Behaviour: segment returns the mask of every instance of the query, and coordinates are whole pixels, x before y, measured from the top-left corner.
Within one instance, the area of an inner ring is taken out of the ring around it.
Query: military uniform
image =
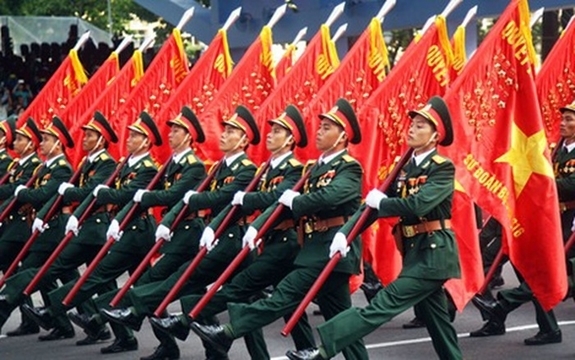
[[[16,117],[11,117],[7,119],[0,122],[0,131],[4,132],[5,144],[6,147],[0,150],[0,178],[4,177],[8,173],[10,165],[12,164],[13,160],[9,153],[7,152],[7,148],[13,149],[13,141],[15,137],[16,129]]]
[[[13,160],[9,153],[7,152],[5,148],[4,149],[0,149],[0,178],[4,176],[9,170],[10,165],[12,164]]]

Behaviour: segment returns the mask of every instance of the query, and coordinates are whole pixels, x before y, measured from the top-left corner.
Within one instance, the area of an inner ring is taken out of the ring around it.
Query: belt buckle
[[[560,202],[559,204],[560,210],[561,213],[565,212],[567,209],[566,204],[564,202]]]
[[[403,226],[403,235],[406,237],[412,237],[416,235],[415,227],[411,225],[406,225],[408,226]]]
[[[304,227],[304,232],[307,234],[309,234],[313,232],[314,231],[313,226],[311,222],[305,222]]]

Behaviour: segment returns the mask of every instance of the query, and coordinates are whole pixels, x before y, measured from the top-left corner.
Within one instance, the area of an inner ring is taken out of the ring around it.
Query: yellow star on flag
[[[511,147],[507,152],[494,161],[497,162],[507,163],[511,166],[515,188],[515,197],[517,198],[522,191],[529,179],[532,173],[535,173],[553,178],[554,176],[552,166],[549,161],[544,155],[547,143],[544,130],[541,130],[529,137],[525,135],[517,125],[513,121],[511,136]]]

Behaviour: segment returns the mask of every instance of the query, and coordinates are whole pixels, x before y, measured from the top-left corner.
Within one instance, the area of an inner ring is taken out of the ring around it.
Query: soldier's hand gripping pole
[[[131,287],[139,278],[149,265],[151,260],[158,252],[161,247],[164,243],[166,239],[160,238],[156,242],[120,290],[110,302],[110,307],[116,307],[117,305]],[[215,169],[199,184],[195,191],[200,192],[205,191],[213,179],[216,173]],[[187,213],[187,206],[184,206],[171,224],[170,230],[173,231],[184,218]]]
[[[41,280],[55,260],[67,245],[73,238],[75,232],[69,231],[58,245],[51,255],[36,274],[23,292],[26,295],[30,295],[34,290],[40,280]],[[82,214],[78,220],[78,227],[91,215],[96,204],[96,200],[95,196]],[[114,171],[105,182],[106,187],[112,185],[115,179],[124,165],[128,160],[127,156],[122,162],[117,165]],[[74,175],[79,175],[81,171],[81,165]],[[61,201],[62,195],[59,195],[56,202]],[[71,183],[75,183],[76,179],[73,178],[74,181],[68,181]],[[50,214],[49,216],[46,216],[47,219],[51,218]]]
[[[32,244],[31,242],[28,246],[29,240],[28,241],[3,275],[2,279],[0,279],[0,287],[2,287],[6,281],[17,268],[20,262],[28,251]],[[14,207],[17,202],[17,197],[15,195],[0,215],[0,222],[3,222],[10,213]],[[25,184],[28,189],[36,180],[39,172],[44,165],[42,164],[35,169],[34,174],[30,178]]]
[[[287,337],[297,323],[309,304],[315,297],[341,258],[341,253],[337,252],[328,262],[314,283],[311,287],[302,301],[298,306],[282,330],[281,334]],[[379,189],[384,192],[389,188],[401,170],[411,157],[413,150],[409,149],[400,159],[394,168],[382,184]],[[348,246],[358,235],[360,231],[369,217],[373,209],[367,206],[366,206],[361,215],[350,231],[347,237]]]
[[[198,302],[189,314],[190,318],[196,318],[216,293],[222,284],[224,284],[244,260],[250,252],[250,247],[245,245],[230,264],[208,291]],[[261,238],[269,229],[283,210],[284,204],[279,204],[270,216],[258,231],[257,235],[254,237],[257,239],[256,248],[261,242]],[[292,190],[299,191],[303,186],[311,171],[310,168],[304,175],[293,187]],[[216,235],[214,239],[219,238]]]
[[[203,258],[208,252],[206,247],[202,247],[196,255],[193,260],[185,270],[174,286],[166,296],[162,302],[155,311],[154,314],[159,317],[171,302],[177,295],[186,282],[195,270]],[[240,207],[234,204],[230,209],[214,233],[214,242],[220,235],[226,229]],[[244,191],[246,192],[250,192],[254,190],[258,184],[261,178],[271,164],[271,158],[261,167],[258,173],[247,186]]]
[[[101,249],[77,282],[67,295],[62,302],[64,305],[69,306],[77,293],[97,266],[107,253],[116,240],[112,237],[109,237]],[[171,159],[168,159],[147,186],[145,190],[152,190],[164,175],[164,174]],[[131,220],[139,208],[139,203],[134,203],[122,221],[119,226],[121,232]]]

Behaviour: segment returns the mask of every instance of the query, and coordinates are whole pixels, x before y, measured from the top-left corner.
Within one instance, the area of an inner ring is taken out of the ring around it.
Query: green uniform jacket
[[[169,209],[175,206],[188,190],[194,189],[206,177],[205,164],[191,151],[180,159],[178,163],[170,162],[163,177],[163,190],[155,190],[145,193],[142,198],[140,205],[143,209],[153,206],[165,206]],[[190,242],[194,239],[189,239],[190,234],[187,232],[174,232],[174,235],[169,242],[165,242],[161,249],[161,253],[165,254],[170,253],[175,254],[190,253]],[[120,222],[124,218],[133,201],[131,201],[115,218]],[[196,224],[198,228],[203,229],[203,224]],[[194,221],[204,223],[201,219]],[[193,251],[197,251],[194,247]]]
[[[562,146],[555,154],[553,158],[553,163],[559,200],[561,202],[568,202],[575,201],[575,150],[569,152]],[[561,211],[561,217],[563,240],[567,241],[571,233],[572,222],[575,215],[575,208]]]
[[[455,167],[452,162],[433,151],[417,166],[411,161],[403,168],[399,176],[387,193],[390,197],[382,200],[379,207],[380,211],[372,211],[371,216],[361,230],[362,232],[379,217],[388,217],[399,216],[402,225],[412,225],[421,223],[422,217],[428,221],[451,219],[451,211],[454,186]],[[460,277],[460,268],[457,247],[452,229],[434,231],[431,235],[425,233],[410,237],[402,237],[404,251],[402,271],[399,276],[427,279],[441,280]],[[341,229],[343,233],[347,234],[362,212],[364,207]]]
[[[107,151],[103,151],[91,162],[84,158],[81,164],[81,173],[75,187],[67,189],[63,197],[63,202],[65,206],[70,205],[75,202],[80,202],[89,197],[96,185],[105,183],[114,171],[116,166],[116,162]],[[82,225],[82,229],[74,240],[76,243],[96,245],[101,245],[106,240],[101,236],[93,236],[94,232],[105,232],[109,223],[109,215],[103,211],[98,211],[86,219]],[[37,217],[43,219],[59,195],[57,194],[37,213]]]
[[[245,194],[243,200],[243,205],[235,220],[252,213],[257,210],[264,210],[274,204],[284,191],[293,187],[301,177],[303,165],[291,154],[284,159],[274,168],[269,168],[262,176],[256,190]],[[216,216],[209,225],[212,229],[216,230],[228,213],[232,206],[228,205],[225,209]],[[276,239],[276,237],[269,236],[265,238],[267,243]]]
[[[13,160],[12,158],[5,149],[1,150],[0,151],[0,178],[4,176],[8,171],[11,164]]]
[[[31,210],[30,205],[24,204],[16,204],[8,217],[4,221],[2,228],[2,233],[0,241],[19,242],[26,242],[30,235]],[[42,163],[37,155],[33,154],[22,166],[16,159],[10,169],[11,175],[7,183],[0,186],[0,199],[5,200],[0,207],[0,212],[8,205],[13,198],[13,194],[16,187],[21,184],[25,184],[33,174],[35,169]]]
[[[325,219],[342,216],[346,217],[350,216],[358,209],[361,198],[362,169],[360,164],[345,151],[332,159],[329,163],[318,166],[314,163],[309,177],[306,181],[302,195],[295,197],[292,204],[293,217],[300,218],[304,217],[309,218]],[[305,235],[302,249],[294,261],[294,266],[307,267],[323,268],[329,260],[329,249],[332,240],[339,227],[333,227],[324,232],[315,231]],[[340,261],[333,271],[352,274],[359,273],[360,267],[361,245],[359,237],[353,241],[348,256]],[[277,206],[274,204],[255,220],[252,226],[259,229]],[[280,218],[284,219],[289,216],[289,212],[283,211]]]
[[[149,155],[142,158],[130,167],[127,162],[121,170],[115,182],[115,188],[101,189],[98,193],[96,206],[111,204],[120,209],[130,204],[135,192],[139,189],[144,189],[156,174],[158,170],[156,165]],[[138,210],[133,219],[128,224],[124,230],[125,234],[119,241],[115,243],[111,250],[116,251],[140,254],[146,252],[152,244],[147,243],[143,244],[137,241],[130,241],[138,236],[127,236],[127,231],[148,231],[147,227],[147,223],[141,215],[142,211]],[[91,195],[86,198],[74,212],[74,216],[79,218],[92,200],[93,196]]]
[[[50,164],[50,166],[44,166],[39,170],[38,175],[33,188],[24,189],[18,193],[18,201],[22,203],[30,203],[37,211],[47,203],[57,192],[59,185],[69,180],[72,175],[72,169],[65,156],[61,156]],[[62,238],[61,236],[46,236],[35,242],[30,249],[30,251],[52,251]],[[60,213],[58,211],[53,219],[43,219],[49,226],[54,227],[57,223],[59,227],[62,223],[57,219]]]

